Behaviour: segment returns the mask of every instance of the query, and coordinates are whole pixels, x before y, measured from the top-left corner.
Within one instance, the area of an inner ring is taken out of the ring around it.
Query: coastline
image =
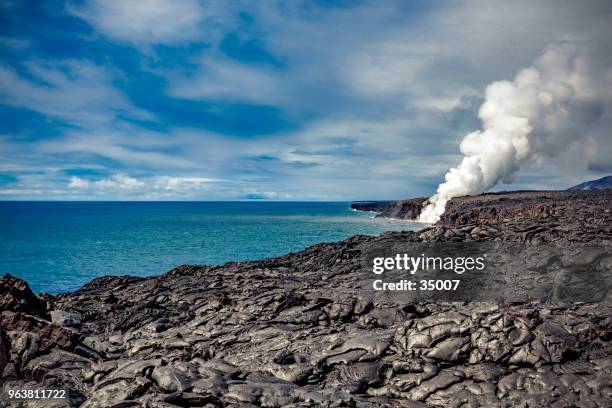
[[[478,408],[612,408],[612,24],[612,1],[542,2],[327,1],[213,2],[205,0],[62,0],[54,2],[2,0],[0,130],[0,408]]]
[[[401,230],[418,228],[405,221],[398,222],[373,218],[373,214],[349,211],[350,202],[229,202],[114,202],[96,203],[50,202],[0,203],[0,228],[4,241],[0,248],[0,274],[12,273],[27,281],[35,293],[42,292],[56,294],[76,290],[96,277],[106,275],[125,275],[146,276],[157,275],[182,264],[220,265],[229,262],[264,259],[302,250],[314,244],[341,240],[357,234],[377,235],[387,230]]]
[[[2,326],[0,360],[5,385],[14,388],[42,384],[69,388],[72,406],[94,407],[121,404],[160,406],[264,406],[342,404],[361,406],[449,406],[459,400],[479,405],[551,405],[588,404],[605,407],[609,383],[611,302],[592,303],[532,302],[525,303],[477,302],[399,302],[381,294],[362,291],[357,286],[362,268],[361,252],[383,243],[464,242],[514,242],[530,246],[545,243],[561,248],[580,250],[581,245],[612,245],[612,216],[608,207],[612,190],[600,192],[539,192],[486,195],[454,201],[440,223],[416,232],[393,232],[375,236],[355,236],[339,242],[317,244],[301,251],[266,260],[211,266],[183,265],[157,277],[99,277],[75,292],[39,299],[29,291],[25,282],[5,277],[1,279]]]

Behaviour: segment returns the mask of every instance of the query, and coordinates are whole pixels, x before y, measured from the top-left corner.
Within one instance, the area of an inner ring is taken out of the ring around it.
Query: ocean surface
[[[134,275],[143,276],[160,274],[180,264],[220,264],[230,261],[256,260],[300,250],[317,243],[336,241],[357,234],[376,235],[385,231],[420,229],[423,225],[401,220],[374,219],[371,213],[351,211],[347,202],[16,202],[0,202],[0,274],[9,273],[26,280],[35,292],[43,291],[54,294],[74,290],[96,277],[104,275]]]

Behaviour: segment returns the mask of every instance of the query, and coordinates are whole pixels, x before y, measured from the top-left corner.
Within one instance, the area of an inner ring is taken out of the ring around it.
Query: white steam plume
[[[569,166],[597,172],[612,172],[612,64],[610,60],[610,47],[586,47],[567,43],[548,47],[531,67],[521,70],[512,81],[497,81],[487,86],[485,100],[478,113],[484,129],[468,134],[461,142],[460,149],[464,156],[459,166],[449,170],[445,176],[445,182],[439,185],[436,194],[429,199],[420,216],[419,221],[432,223],[437,221],[444,212],[447,201],[454,197],[483,193],[499,183],[511,183],[522,163],[543,158],[555,158],[566,170]]]

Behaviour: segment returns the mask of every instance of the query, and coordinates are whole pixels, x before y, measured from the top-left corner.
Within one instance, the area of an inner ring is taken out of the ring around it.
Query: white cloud
[[[112,192],[120,194],[127,194],[131,196],[169,198],[178,198],[191,196],[195,196],[205,191],[209,191],[221,183],[229,181],[219,179],[197,176],[156,176],[143,179],[138,179],[122,173],[118,173],[109,177],[95,180],[87,180],[77,176],[73,176],[69,178],[68,188],[72,190],[81,190],[90,193],[105,193]]]
[[[71,177],[69,182],[68,187],[74,189],[85,189],[90,187],[90,182],[87,180],[85,180],[76,176],[72,176],[74,177]]]
[[[169,191],[180,192],[204,190],[209,189],[211,184],[220,182],[221,180],[203,177],[177,177],[161,176],[154,179],[153,185],[155,189]]]
[[[8,105],[27,108],[54,117],[66,120],[80,126],[98,126],[111,122],[117,115],[122,114],[137,119],[152,120],[152,114],[135,107],[123,94],[112,85],[113,76],[105,69],[85,60],[67,60],[58,62],[26,61],[24,65],[31,79],[18,75],[14,69],[0,65],[0,102]]]
[[[207,57],[202,59],[198,73],[187,78],[182,75],[169,74],[170,86],[168,94],[174,97],[188,99],[220,99],[234,101],[247,101],[253,103],[276,104],[287,102],[282,86],[284,81],[284,75],[282,71],[239,63],[223,57],[211,58]]]
[[[163,1],[151,2],[91,0],[68,7],[73,14],[85,19],[107,42],[135,44],[139,68],[167,79],[167,94],[174,98],[212,100],[212,104],[161,99],[155,103],[167,120],[155,131],[122,121],[123,117],[152,120],[151,115],[136,108],[113,82],[124,78],[117,72],[80,60],[21,63],[23,70],[0,66],[0,102],[28,108],[78,125],[55,137],[15,144],[16,135],[0,141],[0,169],[69,169],[90,162],[107,175],[120,170],[137,176],[145,186],[121,189],[111,177],[99,185],[88,177],[89,188],[70,187],[65,175],[49,175],[49,184],[67,189],[67,194],[91,193],[110,198],[115,192],[132,197],[199,197],[223,199],[245,194],[288,194],[295,198],[393,198],[430,193],[448,167],[457,161],[459,140],[465,133],[477,129],[476,114],[487,82],[509,78],[547,45],[561,40],[610,42],[610,2],[490,2],[484,7],[481,1],[448,2],[425,6],[418,2],[360,2],[338,7],[303,6],[297,2],[222,2]],[[296,125],[295,130],[239,138],[201,129],[207,126],[222,128],[207,115],[239,121],[233,102],[277,106],[281,121]],[[219,41],[225,34],[238,32],[245,45],[254,44],[260,48],[246,49],[245,61],[225,55]],[[34,192],[43,179],[10,186]],[[192,117],[202,109],[210,109],[200,123]],[[177,123],[187,123],[200,129],[177,129]],[[147,47],[157,44],[181,46],[172,49]],[[554,176],[560,170],[542,167],[544,173]],[[238,12],[249,16],[236,26]],[[573,168],[565,177],[574,181],[577,174]],[[603,152],[602,164],[609,164],[610,155]],[[523,179],[523,185],[533,186],[532,179]],[[279,64],[268,64],[270,55]],[[564,185],[560,175],[555,185]],[[547,187],[543,176],[539,187]]]
[[[145,183],[137,179],[124,174],[115,174],[109,179],[105,179],[99,180],[93,183],[97,187],[105,189],[111,189],[132,190],[144,187]]]
[[[110,178],[95,180],[97,181],[91,181],[80,178],[76,176],[71,177],[69,181],[68,187],[72,189],[89,189],[116,190],[137,190],[146,186],[146,183],[142,181],[124,174],[114,174]]]
[[[291,112],[326,115],[349,112],[355,115],[407,111],[416,108],[449,111],[457,107],[463,96],[481,97],[484,86],[494,80],[511,76],[517,69],[526,64],[548,44],[564,40],[590,40],[609,37],[604,3],[593,1],[586,5],[548,1],[534,3],[524,1],[515,6],[499,1],[484,7],[477,0],[460,3],[438,3],[433,7],[416,7],[412,10],[403,2],[364,2],[347,7],[304,9],[297,4],[269,2],[246,5],[244,10],[253,16],[253,25],[245,35],[248,39],[251,31],[257,32],[266,52],[283,62],[281,69],[272,68],[266,64],[240,63],[225,57],[213,47],[195,61],[200,65],[196,73],[172,71],[163,73],[169,84],[169,96],[191,99],[226,99],[279,106]]]
[[[72,14],[85,20],[100,32],[113,39],[141,44],[157,43],[162,44],[173,44],[197,38],[200,33],[200,24],[210,10],[206,10],[204,5],[196,0],[91,0],[82,5],[71,4],[68,9]],[[209,8],[215,6],[212,4],[206,4]]]
[[[181,154],[170,154],[159,150],[170,148],[181,148],[181,141],[160,133],[143,131],[129,126],[116,125],[112,128],[104,126],[94,130],[81,130],[69,132],[63,137],[48,141],[43,141],[33,144],[33,148],[37,149],[39,153],[48,155],[65,154],[87,154],[99,156],[119,162],[132,167],[142,166],[148,168],[153,167],[159,170],[170,168],[176,169],[195,168],[198,164]]]

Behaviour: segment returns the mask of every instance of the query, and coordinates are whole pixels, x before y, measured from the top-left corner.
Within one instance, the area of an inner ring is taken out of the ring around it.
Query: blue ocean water
[[[76,289],[95,277],[103,275],[134,275],[143,276],[159,274],[181,264],[219,264],[230,261],[256,260],[300,250],[317,243],[340,240],[356,234],[374,235],[391,230],[415,230],[422,226],[408,221],[376,219],[369,213],[351,211],[347,202],[16,202],[0,202],[0,274],[9,273],[26,280],[35,292],[59,293]]]

